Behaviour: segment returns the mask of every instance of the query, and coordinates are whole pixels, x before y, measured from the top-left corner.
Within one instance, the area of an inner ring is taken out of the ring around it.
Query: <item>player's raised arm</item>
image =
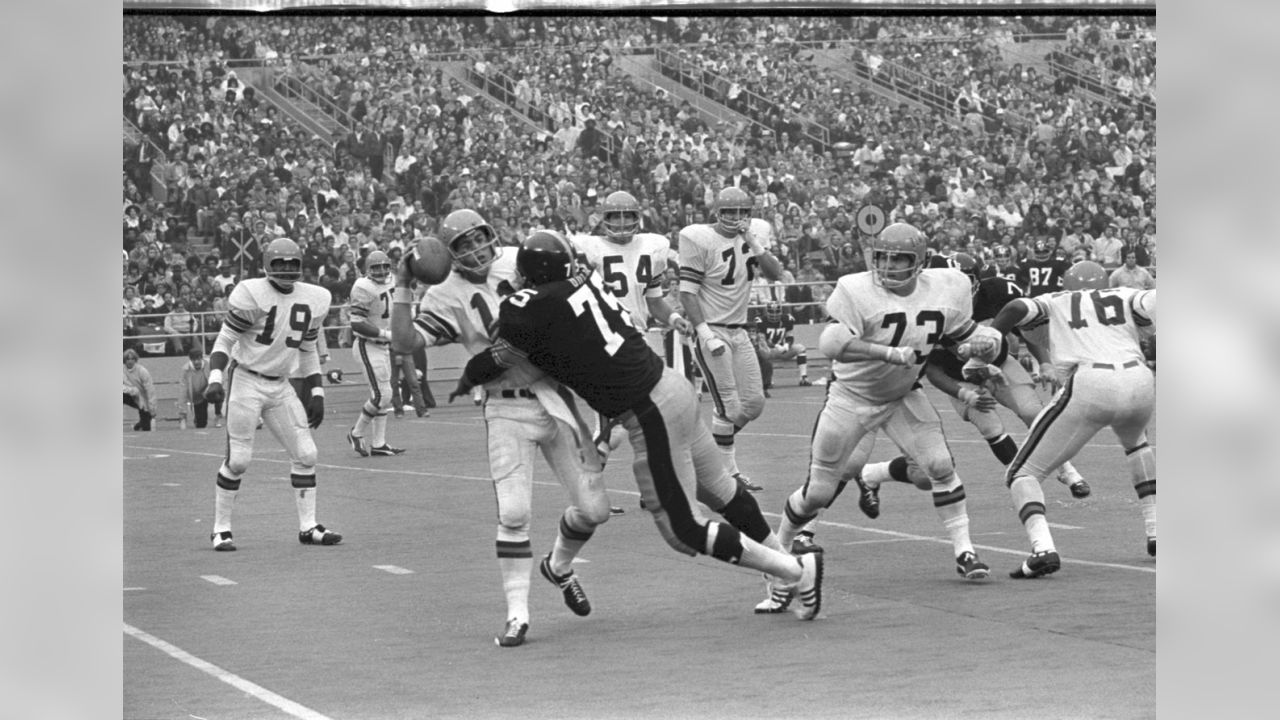
[[[412,289],[413,274],[411,267],[412,260],[415,256],[415,248],[410,248],[402,257],[396,271],[396,283],[393,292],[390,328],[392,350],[397,353],[410,354],[424,347],[426,342],[414,328],[412,305],[414,299]]]

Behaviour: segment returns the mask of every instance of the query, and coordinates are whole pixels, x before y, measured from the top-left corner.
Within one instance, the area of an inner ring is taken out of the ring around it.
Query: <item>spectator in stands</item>
[[[171,337],[167,343],[167,353],[176,355],[188,352],[193,345],[193,334],[196,330],[194,317],[188,309],[184,300],[175,298],[169,312],[164,316],[163,325],[163,332]]]
[[[133,407],[138,410],[139,420],[133,426],[133,431],[150,431],[152,427],[152,420],[156,412],[156,399],[155,387],[150,372],[139,363],[139,356],[135,350],[129,349],[123,353],[123,404]]]
[[[1092,248],[1095,260],[1109,270],[1119,267],[1122,261],[1123,242],[1117,237],[1118,225],[1114,222],[1108,222],[1104,230],[1094,242]]]

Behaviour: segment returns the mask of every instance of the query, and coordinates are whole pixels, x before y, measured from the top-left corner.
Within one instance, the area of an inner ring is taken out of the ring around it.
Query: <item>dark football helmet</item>
[[[1035,241],[1032,247],[1032,257],[1038,261],[1047,261],[1052,259],[1054,255],[1055,246],[1043,237]]]
[[[976,293],[979,285],[980,279],[979,273],[981,269],[981,265],[975,257],[965,252],[957,252],[950,260],[951,266],[961,271],[970,279],[971,285],[971,292]]]
[[[993,255],[995,264],[1000,270],[1005,271],[1009,270],[1014,263],[1014,254],[1012,248],[1004,245],[999,245],[994,248]]]
[[[517,253],[516,260],[517,269],[524,279],[526,286],[534,286],[567,279],[574,275],[578,267],[574,248],[568,240],[558,232],[551,230],[538,230],[525,239]]]
[[[271,241],[263,252],[263,265],[264,273],[269,280],[282,289],[291,289],[293,285],[301,279],[303,260],[302,252],[296,242],[286,237],[281,237]]]
[[[766,304],[764,313],[767,320],[771,323],[778,323],[782,318],[782,309],[780,303],[776,301],[771,301]]]

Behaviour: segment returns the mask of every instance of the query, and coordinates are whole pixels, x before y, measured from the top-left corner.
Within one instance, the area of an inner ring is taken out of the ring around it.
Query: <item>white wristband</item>
[[[715,336],[706,322],[702,322],[695,326],[695,332],[700,340],[705,343],[715,338]]]
[[[392,302],[395,304],[410,304],[414,301],[413,292],[410,288],[404,287],[397,287],[393,292]]]
[[[684,319],[680,313],[673,311],[668,317],[665,324],[669,327],[674,327],[675,323],[675,318],[679,318]]]
[[[890,346],[886,345],[878,345],[881,349],[883,353],[883,358],[886,362],[890,362],[894,354],[894,348]]]
[[[311,393],[312,397],[325,397],[325,392],[323,388],[318,386],[312,388]]]
[[[210,372],[208,380],[209,384],[222,384],[223,380],[223,371],[219,369],[215,369]]]
[[[385,340],[391,340],[391,331],[388,329],[382,329],[379,333],[378,338]]]

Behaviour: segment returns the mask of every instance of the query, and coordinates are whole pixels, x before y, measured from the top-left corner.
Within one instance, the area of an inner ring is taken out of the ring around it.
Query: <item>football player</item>
[[[1001,465],[1009,466],[1018,451],[1017,443],[1007,433],[995,408],[998,403],[1011,410],[1029,428],[1044,406],[1034,389],[1032,378],[1017,359],[1012,345],[1017,342],[1012,335],[1006,339],[1006,351],[998,360],[1001,378],[975,383],[966,380],[962,371],[964,361],[958,358],[952,348],[938,347],[928,354],[925,373],[933,385],[948,395],[958,415],[978,429]],[[969,278],[973,292],[973,321],[988,324],[1007,303],[1024,295],[1012,281],[1001,278],[978,279],[978,262],[966,253],[957,253],[953,264]],[[863,469],[860,506],[864,513],[873,518],[879,515],[879,488],[884,481],[891,480],[913,484],[918,480],[909,476],[907,458],[899,457],[887,462],[869,464]],[[1060,483],[1068,487],[1074,498],[1086,498],[1092,489],[1068,460],[1055,473]]]
[[[599,463],[579,453],[579,446],[591,446],[588,429],[578,426],[572,405],[543,374],[526,363],[487,384],[483,405],[490,470],[497,502],[498,523],[495,546],[507,605],[507,623],[495,642],[504,648],[522,645],[529,625],[528,591],[533,562],[530,534],[534,456],[539,449],[569,495],[571,504],[563,513],[553,548],[541,561],[540,573],[561,590],[566,605],[577,615],[587,615],[592,608],[570,563],[600,524],[608,520],[610,512]],[[502,253],[495,230],[476,211],[464,209],[452,212],[440,223],[440,239],[452,254],[452,271],[442,283],[430,286],[420,300],[418,316],[412,317],[410,251],[397,272],[391,317],[393,351],[411,353],[422,347],[458,343],[474,354],[487,349],[496,330],[500,298],[514,292],[517,277],[514,253]]]
[[[1055,255],[1056,245],[1045,238],[1038,238],[1032,246],[1031,258],[1021,270],[1018,281],[1029,297],[1033,297],[1062,290],[1062,276],[1070,266],[1070,262]]]
[[[1156,555],[1156,478],[1154,453],[1147,440],[1146,430],[1155,408],[1155,377],[1144,361],[1140,340],[1155,333],[1157,291],[1108,287],[1108,274],[1099,264],[1087,260],[1071,267],[1064,278],[1066,292],[1012,301],[999,312],[991,327],[1004,334],[1016,328],[1047,324],[1053,362],[1069,369],[1064,383],[1048,407],[1031,426],[1029,436],[1006,471],[1006,481],[1033,551],[1011,575],[1015,578],[1033,578],[1056,572],[1062,564],[1048,526],[1041,482],[1055,466],[1073,456],[1103,427],[1111,427],[1122,445],[1142,514],[1148,555]],[[980,350],[968,364],[978,371],[984,370],[981,363],[993,361],[993,350]]]
[[[795,318],[789,313],[784,313],[780,303],[771,300],[765,307],[763,321],[759,325],[767,350],[759,353],[764,389],[772,388],[773,363],[776,361],[795,360],[799,373],[799,386],[812,386],[807,374],[807,355],[805,346],[795,341],[794,334]]]
[[[635,454],[633,466],[636,483],[662,537],[672,549],[687,555],[707,554],[718,560],[759,570],[785,585],[799,600],[791,610],[800,620],[813,620],[821,607],[822,552],[793,556],[783,551],[752,497],[731,478],[701,418],[693,387],[649,348],[622,304],[605,288],[597,274],[577,271],[572,245],[554,231],[536,231],[524,241],[516,259],[526,287],[502,301],[497,341],[491,350],[473,356],[451,397],[466,394],[471,386],[519,369],[526,358],[582,397],[596,411],[623,424]],[[699,503],[726,497],[734,498],[719,511],[730,523],[705,519]]]
[[[343,536],[316,522],[316,472],[317,450],[310,430],[319,426],[324,417],[324,392],[316,341],[332,297],[328,289],[302,281],[302,251],[292,239],[276,238],[263,251],[264,277],[241,280],[230,293],[226,315],[209,359],[210,373],[204,397],[214,405],[226,399],[227,453],[216,475],[214,522],[210,538],[215,551],[236,551],[231,529],[233,511],[241,480],[251,461],[256,430],[262,422],[287,451],[291,462],[290,476],[299,522],[299,540],[302,544],[327,546],[338,544]],[[288,379],[298,372],[304,379],[307,401],[305,407]]]
[[[663,340],[667,365],[679,369],[689,368],[687,360],[683,355],[688,352],[679,335],[689,335],[692,327],[682,315],[673,311],[665,299],[663,287],[663,277],[672,254],[669,241],[663,235],[639,232],[641,224],[641,207],[633,196],[623,191],[617,191],[606,197],[600,207],[602,235],[576,235],[570,239],[590,267],[599,272],[605,285],[626,307],[637,327],[643,332],[648,328],[651,318],[671,331]],[[623,429],[599,418],[596,440],[599,449],[604,454],[617,447],[625,433]]]
[[[391,260],[382,250],[373,250],[365,259],[365,276],[357,279],[352,286],[349,308],[352,332],[355,336],[352,355],[363,370],[371,390],[370,396],[361,407],[360,415],[346,436],[354,451],[362,456],[391,456],[403,453],[405,449],[389,446],[386,440],[387,411],[393,399],[391,383],[390,319],[391,299],[394,283]],[[372,427],[372,443],[367,442],[364,433]]]
[[[993,263],[987,267],[991,269],[990,276],[1007,279],[1016,283],[1020,283],[1021,266],[1017,261],[1012,247],[1006,245],[997,245],[993,250]]]
[[[780,278],[782,266],[772,252],[773,233],[768,221],[752,218],[752,198],[738,187],[727,187],[718,192],[712,214],[715,223],[686,225],[679,233],[680,289],[682,304],[698,338],[694,352],[716,408],[711,421],[712,433],[734,478],[753,492],[763,489],[740,471],[736,461],[734,435],[760,415],[764,407],[763,384],[759,363],[746,331],[751,290],[757,269],[771,282]]]
[[[905,455],[919,477],[928,481],[936,510],[952,542],[956,572],[967,579],[978,580],[989,576],[989,567],[979,559],[970,540],[965,491],[944,436],[940,417],[916,380],[927,355],[945,342],[962,343],[974,336],[993,344],[993,333],[974,322],[969,278],[951,268],[927,269],[926,237],[910,223],[891,224],[864,244],[869,272],[841,276],[825,307],[832,320],[820,337],[820,348],[833,362],[833,378],[813,433],[809,474],[806,482],[788,497],[777,533],[784,546],[836,499],[847,476],[857,480],[867,456],[865,439],[882,430]]]

